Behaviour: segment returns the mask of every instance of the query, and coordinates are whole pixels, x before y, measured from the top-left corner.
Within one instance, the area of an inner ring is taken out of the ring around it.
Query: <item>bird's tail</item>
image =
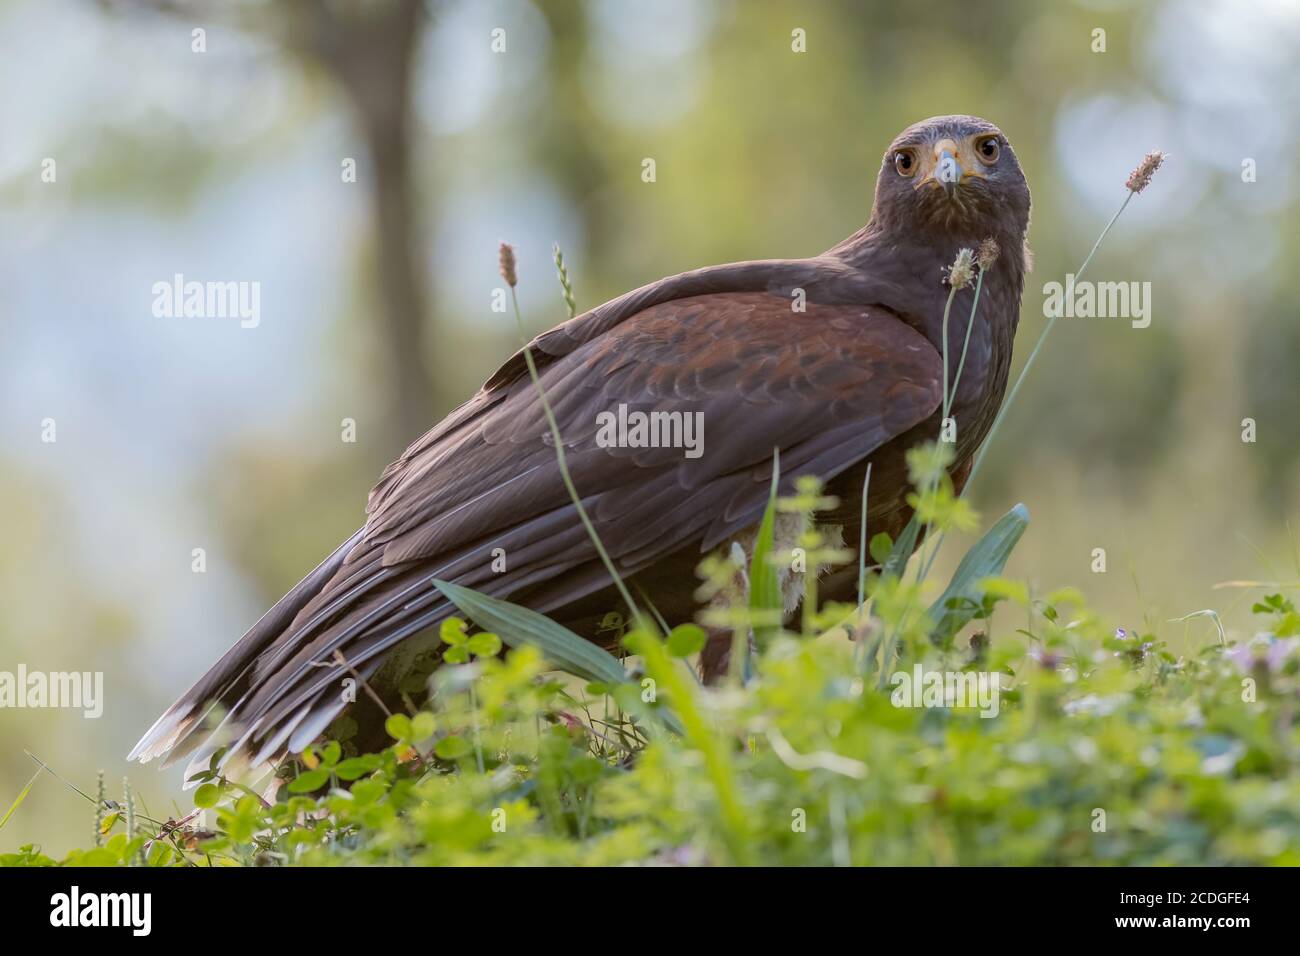
[[[349,552],[360,539],[362,531],[358,530],[259,619],[223,657],[213,666],[153,724],[129,753],[127,760],[146,762],[162,756],[168,766],[195,748],[201,740],[205,717],[212,709],[237,698],[244,689],[255,660],[335,574],[344,562]]]

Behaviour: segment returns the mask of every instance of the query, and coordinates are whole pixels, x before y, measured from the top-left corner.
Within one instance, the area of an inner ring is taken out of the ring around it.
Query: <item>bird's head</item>
[[[978,117],[963,115],[934,117],[912,125],[896,137],[885,154],[877,183],[874,217],[881,226],[920,231],[940,230],[977,241],[986,235],[1004,239],[1023,236],[1028,226],[1030,198],[1026,179],[1008,139],[996,126]]]

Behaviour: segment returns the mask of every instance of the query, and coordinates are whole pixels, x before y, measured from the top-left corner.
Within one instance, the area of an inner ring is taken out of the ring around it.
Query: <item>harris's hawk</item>
[[[869,223],[830,250],[813,258],[735,263],[688,272],[645,285],[538,336],[529,344],[561,432],[574,485],[619,573],[674,626],[697,615],[695,566],[710,550],[750,541],[766,504],[774,448],[780,451],[783,492],[801,475],[816,474],[844,505],[817,518],[856,544],[863,473],[872,464],[868,528],[897,535],[909,518],[905,451],[939,434],[943,383],[942,318],[946,298],[945,269],[960,251],[992,238],[1003,252],[987,272],[951,416],[958,422],[953,478],[959,488],[1005,394],[1023,282],[1030,195],[1016,156],[1000,129],[975,116],[934,117],[903,130],[884,155]],[[454,611],[431,581],[444,579],[542,611],[592,641],[608,642],[599,622],[622,605],[563,484],[544,413],[521,352],[505,363],[473,397],[412,444],[384,473],[369,497],[366,523],[273,607],[155,723],[130,754],[130,759],[176,758],[197,748],[204,762],[219,741],[257,764],[306,748],[346,711],[359,723],[359,739],[382,743],[383,711],[365,695],[343,695],[342,680],[359,674],[381,697],[392,694],[417,657],[434,652],[436,625]],[[676,412],[703,426],[692,449],[607,440],[610,415]],[[948,325],[951,377],[965,341],[973,290],[958,291]],[[856,594],[856,563],[828,573],[820,593],[841,601]],[[707,680],[724,666],[726,641],[712,641],[702,657]],[[217,734],[204,719],[214,706],[224,716]]]

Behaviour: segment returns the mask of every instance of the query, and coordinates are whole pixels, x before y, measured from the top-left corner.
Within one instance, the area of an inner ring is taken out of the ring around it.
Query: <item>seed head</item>
[[[1130,175],[1125,186],[1134,194],[1142,192],[1149,184],[1154,174],[1164,161],[1166,154],[1157,150],[1148,153]]]
[[[952,289],[960,289],[969,285],[973,278],[974,255],[971,249],[963,248],[958,253],[952,264],[948,269],[947,274],[948,283]]]
[[[990,237],[984,239],[980,244],[976,256],[976,260],[981,272],[987,272],[994,264],[1000,255],[1000,249],[994,238]]]
[[[515,287],[517,283],[516,263],[515,252],[511,245],[503,241],[499,248],[499,270],[502,277],[511,288]]]

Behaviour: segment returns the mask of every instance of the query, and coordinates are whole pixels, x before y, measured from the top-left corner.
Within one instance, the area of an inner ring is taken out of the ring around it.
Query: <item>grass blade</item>
[[[481,627],[498,634],[505,643],[513,647],[528,643],[538,647],[552,663],[566,671],[589,681],[615,684],[627,681],[627,675],[622,664],[612,655],[542,614],[509,602],[487,596],[453,583],[435,579],[434,585],[465,614]]]
[[[756,643],[761,649],[779,631],[784,612],[784,602],[776,569],[770,559],[774,544],[774,530],[779,474],[779,456],[774,456],[773,469],[769,498],[754,544],[750,567],[750,606],[752,625]]]
[[[1029,521],[1029,514],[1024,504],[1017,504],[991,527],[970,549],[962,559],[945,591],[929,610],[929,617],[936,622],[932,638],[936,643],[945,644],[973,617],[983,598],[982,580],[1000,575],[1012,551],[1022,535]]]
[[[903,572],[915,549],[920,529],[920,524],[914,514],[905,528],[894,543],[890,553],[881,571],[882,577],[891,575],[901,577]]]
[[[11,817],[26,799],[34,784],[41,774],[41,769],[37,771],[28,783],[23,789],[3,817],[0,817],[0,829],[2,829]]]
[[[467,616],[479,626],[497,634],[503,642],[512,647],[528,644],[537,647],[552,664],[564,671],[591,682],[602,683],[611,688],[623,684],[638,686],[629,679],[622,663],[611,654],[544,615],[527,608],[494,598],[453,583],[434,579],[435,586]],[[671,730],[679,734],[683,732],[682,724],[673,713],[661,708],[650,712]]]

